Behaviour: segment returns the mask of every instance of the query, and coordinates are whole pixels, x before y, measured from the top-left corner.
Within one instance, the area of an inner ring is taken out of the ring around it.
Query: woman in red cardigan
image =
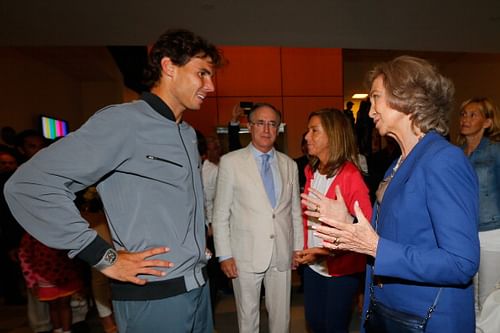
[[[313,226],[322,223],[318,221],[319,213],[315,204],[314,206],[304,206],[304,250],[295,258],[299,263],[306,264],[304,271],[304,295],[305,317],[311,331],[315,333],[326,332],[349,332],[349,325],[355,297],[365,268],[366,260],[364,255],[343,251],[332,251],[322,247],[322,240],[313,235]],[[330,198],[336,198],[336,188],[340,189],[342,193],[350,214],[354,216],[354,204],[357,200],[361,208],[368,217],[372,212],[368,189],[364,182],[358,166],[358,152],[352,127],[343,112],[335,109],[323,109],[309,114],[308,125],[308,131],[306,137],[310,159],[309,165],[305,167],[306,181],[304,195],[311,199],[317,192],[323,194]],[[307,199],[309,204],[315,200]],[[343,214],[346,208],[338,213]]]

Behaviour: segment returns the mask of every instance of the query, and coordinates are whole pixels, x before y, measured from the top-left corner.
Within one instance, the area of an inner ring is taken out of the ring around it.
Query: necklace
[[[376,192],[376,197],[377,201],[379,204],[381,203],[386,190],[389,184],[395,175],[397,171],[403,162],[404,160],[403,155],[400,155],[400,156],[395,166],[394,166],[390,175],[381,181]]]
[[[392,179],[399,168],[403,162],[404,160],[403,155],[400,155],[400,156],[395,166],[394,166],[390,175],[389,178]]]

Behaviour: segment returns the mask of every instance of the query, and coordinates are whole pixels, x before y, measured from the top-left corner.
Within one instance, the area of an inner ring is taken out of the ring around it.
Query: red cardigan
[[[355,165],[350,162],[346,162],[341,168],[327,192],[326,197],[336,199],[335,188],[338,184],[350,214],[354,216],[354,203],[357,200],[361,209],[368,220],[371,221],[372,209],[369,194],[369,190],[365,184],[361,174]],[[366,261],[366,255],[358,254],[351,252],[341,251],[337,251],[335,256],[327,258],[328,273],[332,276],[342,276],[365,271]],[[304,193],[308,193],[313,176],[313,172],[308,164],[305,169],[306,181]],[[304,250],[308,245],[308,217],[303,213],[304,239]],[[303,211],[307,208],[303,205]]]

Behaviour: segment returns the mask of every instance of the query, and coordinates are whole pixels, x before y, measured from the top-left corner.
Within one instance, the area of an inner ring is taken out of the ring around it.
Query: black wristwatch
[[[117,251],[112,248],[108,248],[110,249],[107,249],[100,261],[95,265],[93,267],[100,271],[106,268],[111,266],[116,262],[118,254]]]

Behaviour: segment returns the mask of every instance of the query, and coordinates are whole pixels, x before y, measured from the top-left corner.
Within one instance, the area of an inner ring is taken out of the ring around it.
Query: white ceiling
[[[354,49],[381,49],[469,52],[500,52],[500,0],[318,0],[184,0],[180,1],[158,0],[84,1],[50,0],[22,1],[0,0],[0,46],[92,46],[115,45],[145,45],[151,43],[166,29],[172,27],[184,27],[199,33],[218,45],[262,45],[308,47],[332,47]]]

